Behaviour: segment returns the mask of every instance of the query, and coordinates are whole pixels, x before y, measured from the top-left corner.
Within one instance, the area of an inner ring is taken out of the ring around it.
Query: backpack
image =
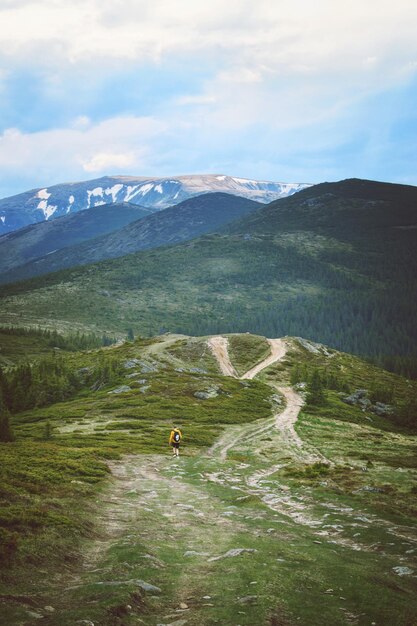
[[[175,443],[178,443],[180,440],[180,433],[178,431],[174,431],[174,434],[173,439]]]

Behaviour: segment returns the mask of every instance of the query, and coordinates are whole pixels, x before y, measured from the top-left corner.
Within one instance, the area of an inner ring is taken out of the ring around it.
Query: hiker
[[[179,448],[182,437],[182,433],[181,432],[178,428],[174,426],[170,434],[169,443],[172,447],[173,449],[173,456],[178,458],[179,454]]]

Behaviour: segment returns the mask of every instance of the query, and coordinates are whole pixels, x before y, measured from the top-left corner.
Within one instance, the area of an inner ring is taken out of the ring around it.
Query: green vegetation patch
[[[242,375],[252,367],[266,358],[270,352],[270,347],[265,337],[250,334],[237,334],[227,335],[228,339],[230,359],[239,375]]]

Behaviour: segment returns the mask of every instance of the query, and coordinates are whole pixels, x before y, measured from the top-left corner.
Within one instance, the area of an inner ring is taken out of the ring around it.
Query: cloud
[[[151,161],[152,145],[158,143],[167,128],[162,121],[144,117],[127,116],[114,118],[82,128],[63,128],[29,133],[25,133],[15,128],[7,129],[0,137],[0,166],[3,180],[20,178],[22,182],[26,180],[39,181],[39,184],[50,184],[67,179],[79,179],[84,173],[138,173]]]
[[[86,172],[93,173],[115,171],[123,171],[137,164],[137,156],[134,152],[124,153],[100,152],[95,154],[87,161],[81,160],[82,167]]]
[[[401,154],[401,140],[393,152],[394,137],[388,143],[378,139],[378,126],[373,129],[372,149],[363,147],[357,137],[367,137],[369,127],[378,116],[379,99],[412,83],[417,71],[416,0],[352,0],[347,4],[326,0],[228,0],[214,0],[204,3],[193,0],[65,0],[2,0],[0,8],[0,89],[0,115],[8,128],[0,138],[0,166],[3,180],[22,189],[27,185],[57,182],[97,173],[167,174],[213,171],[266,178],[320,179],[319,171],[330,178],[347,172],[342,153],[344,148],[353,165],[370,176],[365,160],[356,159],[351,148],[387,164],[391,153]],[[384,114],[382,122],[388,128],[405,107],[400,97]],[[407,146],[415,137],[415,126],[410,126]]]
[[[213,55],[229,67],[241,61],[243,67],[250,63],[252,73],[259,67],[266,66],[279,73],[307,73],[325,71],[361,71],[365,59],[376,57],[391,65],[394,72],[416,58],[417,44],[415,33],[417,6],[414,0],[366,0],[352,0],[348,3],[320,0],[314,3],[309,0],[259,0],[255,3],[244,0],[214,0],[204,3],[193,0],[107,0],[74,0],[70,4],[64,0],[28,0],[24,2],[3,3],[0,12],[2,27],[0,34],[0,52],[8,59],[36,58],[45,65],[66,62],[73,64],[112,59],[117,61],[162,62],[171,54]]]

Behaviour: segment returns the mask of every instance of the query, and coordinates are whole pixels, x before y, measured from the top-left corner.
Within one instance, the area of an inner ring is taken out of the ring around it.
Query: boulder
[[[193,394],[196,398],[204,400],[217,397],[219,394],[219,387],[213,386],[204,391],[197,391]]]
[[[127,392],[131,391],[131,387],[127,385],[123,385],[113,390],[108,392],[108,394],[118,394]]]

